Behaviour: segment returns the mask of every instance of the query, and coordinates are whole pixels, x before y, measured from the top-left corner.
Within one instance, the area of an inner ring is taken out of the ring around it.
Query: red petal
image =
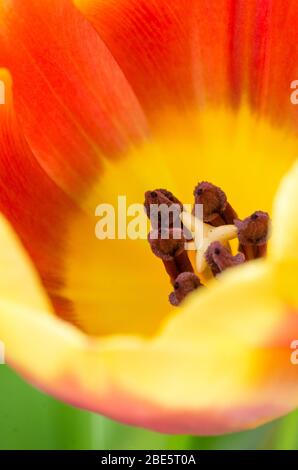
[[[250,59],[250,95],[253,106],[261,113],[270,114],[276,121],[291,121],[297,124],[298,118],[298,107],[293,105],[290,100],[290,96],[293,90],[290,89],[291,82],[298,78],[298,31],[297,27],[298,19],[298,3],[294,0],[286,2],[279,0],[257,0],[256,5],[253,35],[253,42]]]
[[[63,271],[62,261],[64,252],[67,222],[70,218],[76,216],[78,210],[61,189],[46,175],[33,155],[20,130],[13,107],[11,91],[11,79],[6,71],[0,68],[0,79],[5,85],[6,104],[0,106],[0,209],[14,227],[35,264],[50,295],[55,306],[65,319],[70,313],[70,306],[63,300],[63,305],[58,293],[63,283],[62,275]]]

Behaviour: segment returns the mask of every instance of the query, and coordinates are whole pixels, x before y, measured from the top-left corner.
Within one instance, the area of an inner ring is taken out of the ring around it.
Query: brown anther
[[[233,224],[236,217],[237,219],[237,215],[231,206],[227,201],[226,195],[220,188],[209,182],[203,181],[196,186],[193,193],[195,197],[195,204],[203,204],[203,220],[204,222],[214,226],[218,226],[226,224]],[[193,209],[193,213],[195,216],[195,206]]]
[[[228,248],[224,247],[220,242],[212,242],[209,246],[205,254],[205,257],[208,264],[209,265],[214,276],[216,276],[225,270],[231,267],[241,264],[245,262],[245,257],[243,253],[238,253],[237,255],[233,256]]]
[[[172,284],[179,275],[179,274],[186,271],[189,272],[194,272],[186,250],[185,249],[185,240],[182,230],[177,228],[171,228],[169,229],[153,230],[148,234],[148,239],[153,253],[162,260],[166,270],[170,277]]]
[[[169,295],[169,299],[170,303],[174,306],[178,306],[184,300],[187,295],[196,289],[201,286],[200,280],[194,273],[190,272],[183,272],[177,277],[173,285],[175,290]]]
[[[177,228],[181,227],[180,215],[183,209],[183,205],[171,192],[164,189],[154,189],[156,190],[146,192],[145,195],[144,207],[148,218],[150,219],[151,224],[154,229],[169,228],[175,227]],[[168,208],[172,209],[169,212]]]
[[[238,230],[239,249],[245,256],[246,260],[256,259],[265,256],[267,251],[267,243],[269,236],[270,219],[268,213],[261,211],[256,211],[250,216],[243,220],[235,220],[235,224]]]

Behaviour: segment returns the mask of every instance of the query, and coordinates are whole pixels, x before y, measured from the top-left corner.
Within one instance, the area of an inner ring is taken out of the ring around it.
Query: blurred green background
[[[170,436],[122,425],[102,417],[67,406],[49,397],[30,386],[5,365],[0,365],[0,450],[20,449],[35,449],[65,449],[123,450],[150,449],[178,450],[189,449],[194,450],[211,449],[298,449],[298,412],[293,413],[285,418],[252,431],[244,432],[220,437]]]

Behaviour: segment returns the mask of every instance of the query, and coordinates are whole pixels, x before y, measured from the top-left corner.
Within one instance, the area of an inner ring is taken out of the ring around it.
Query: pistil
[[[200,221],[193,215],[189,213],[184,211],[181,216],[182,220],[184,224],[192,233],[195,242],[197,254],[196,257],[196,267],[199,274],[203,273],[207,266],[207,262],[205,256],[205,254],[210,244],[215,241],[219,241],[228,247],[228,241],[233,239],[237,237],[237,228],[233,225],[226,225],[215,227],[206,223],[203,223],[203,229],[202,234],[199,229],[200,225]]]

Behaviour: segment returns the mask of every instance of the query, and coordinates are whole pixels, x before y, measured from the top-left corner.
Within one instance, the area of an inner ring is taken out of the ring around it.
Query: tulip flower
[[[297,78],[298,2],[262,1],[108,0],[1,0],[0,5],[0,80],[5,86],[5,103],[0,106],[0,270],[0,339],[5,345],[6,361],[28,381],[61,400],[124,422],[168,433],[221,434],[255,427],[294,410],[298,404],[298,366],[291,361],[293,341],[298,339],[297,249],[298,225],[297,107],[291,102],[291,83]],[[100,202],[114,204],[119,195],[126,195],[128,202],[143,202],[144,193],[152,188],[165,188],[185,203],[192,202],[192,190],[199,181],[210,181],[225,191],[229,202],[242,222],[255,211],[268,211],[272,220],[272,232],[266,256],[243,263],[231,262],[231,267],[185,296],[172,295],[174,307],[167,299],[173,288],[160,260],[154,257],[146,240],[98,240],[95,235],[95,209]]]

